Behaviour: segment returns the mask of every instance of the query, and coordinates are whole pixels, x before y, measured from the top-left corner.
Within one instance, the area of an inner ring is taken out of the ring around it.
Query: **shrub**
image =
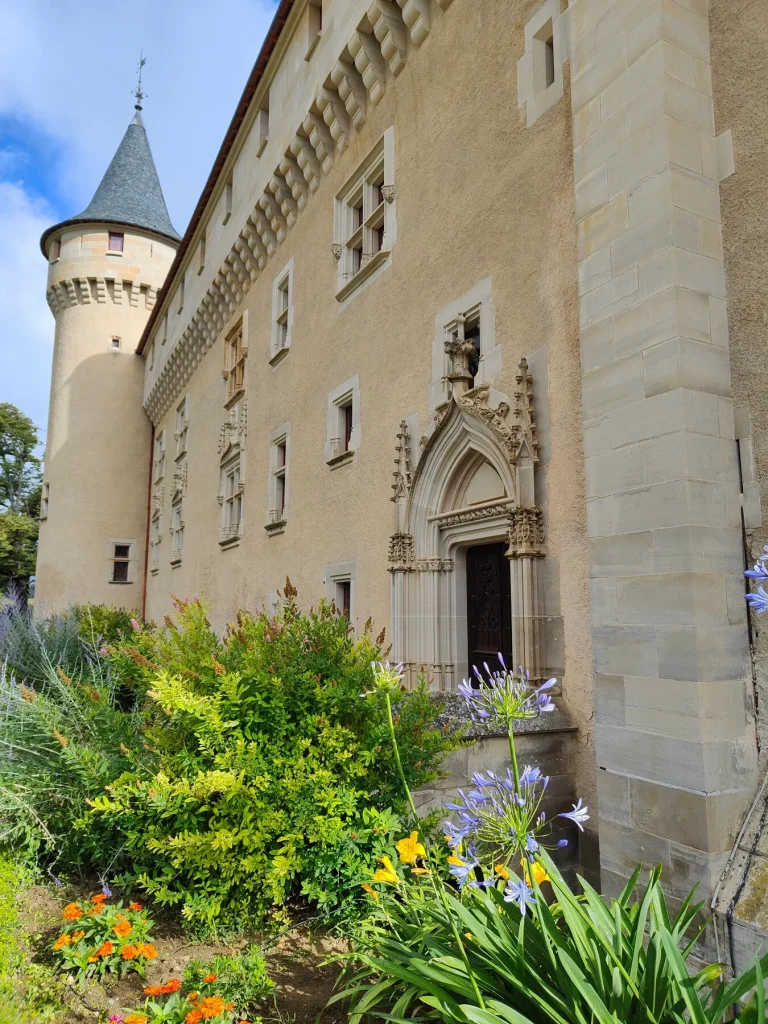
[[[86,818],[84,828],[124,834],[127,866],[120,881],[139,885],[162,904],[180,906],[186,920],[199,928],[238,928],[279,908],[297,893],[327,909],[352,911],[366,864],[390,842],[405,805],[388,736],[387,710],[379,694],[361,701],[361,693],[373,683],[371,664],[382,652],[368,630],[356,637],[328,605],[304,615],[288,586],[286,602],[276,619],[242,613],[223,639],[214,634],[200,602],[178,603],[178,626],[167,622],[167,630],[143,630],[110,650],[110,661],[132,662],[136,687],[146,691],[150,724],[145,735],[160,759],[153,779],[131,770],[115,781]],[[403,769],[411,785],[419,786],[437,777],[443,754],[459,745],[456,736],[433,726],[438,709],[423,684],[416,692],[400,695],[396,730],[403,747]]]
[[[266,961],[258,945],[252,944],[238,955],[219,955],[207,962],[195,960],[190,963],[184,973],[185,988],[189,991],[201,991],[205,985],[215,984],[215,991],[224,998],[227,1003],[232,1003],[236,1014],[240,1019],[256,1012],[275,986],[268,974]]]
[[[198,1024],[205,1022],[216,1024],[248,1024],[237,1011],[235,1003],[224,994],[215,974],[211,973],[199,981],[199,987],[193,989],[185,982],[173,977],[161,985],[146,987],[144,991],[147,997],[143,1006],[136,1010],[127,1010],[110,1018],[111,1024]]]
[[[95,975],[102,979],[109,973],[121,977],[132,971],[144,977],[146,965],[157,956],[157,950],[150,940],[152,922],[140,904],[132,903],[124,909],[122,902],[108,904],[106,895],[98,893],[85,902],[71,902],[64,908],[60,932],[52,947],[61,969],[81,980]]]
[[[112,608],[111,606],[90,604],[74,607],[73,612],[79,623],[79,633],[82,639],[95,650],[107,645],[117,643],[122,639],[131,635],[140,617],[138,612]]]

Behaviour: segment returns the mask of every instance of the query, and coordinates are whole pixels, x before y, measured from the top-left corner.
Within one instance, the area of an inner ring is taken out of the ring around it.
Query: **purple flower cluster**
[[[768,545],[766,545],[762,553],[754,564],[753,569],[745,571],[744,575],[748,578],[760,580],[768,580]],[[754,610],[759,614],[768,610],[768,592],[763,585],[759,585],[756,592],[751,592],[746,595],[746,599],[751,605]]]
[[[476,686],[469,680],[464,680],[457,690],[465,699],[472,719],[476,721],[496,720],[510,726],[516,720],[537,718],[540,714],[556,710],[550,691],[557,681],[553,677],[537,688],[531,687],[529,673],[520,667],[517,673],[507,670],[502,655],[498,654],[501,670],[492,671],[484,662],[485,676],[475,666],[473,670],[478,684]]]

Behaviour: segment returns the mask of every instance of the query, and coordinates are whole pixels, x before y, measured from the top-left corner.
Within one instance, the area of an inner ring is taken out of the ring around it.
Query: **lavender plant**
[[[766,545],[751,570],[746,570],[744,574],[747,578],[764,581],[768,581],[768,545]],[[757,613],[760,614],[768,610],[768,592],[763,584],[759,584],[755,592],[750,592],[746,594],[746,600]]]

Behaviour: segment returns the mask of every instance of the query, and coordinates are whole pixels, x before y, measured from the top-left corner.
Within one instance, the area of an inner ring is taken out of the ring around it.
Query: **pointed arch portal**
[[[471,671],[469,635],[474,602],[468,608],[467,593],[483,598],[486,609],[496,609],[499,601],[508,602],[508,610],[500,606],[499,631],[510,625],[512,656],[517,664],[527,665],[533,678],[541,678],[538,563],[544,554],[543,513],[534,500],[534,473],[538,458],[530,376],[526,360],[520,360],[513,424],[507,422],[510,404],[486,385],[467,390],[454,384],[452,398],[437,411],[432,435],[422,439],[419,461],[412,467],[411,439],[405,420],[399,426],[393,499],[396,510],[395,531],[390,540],[391,614],[394,659],[404,662],[411,686],[423,667],[438,690],[451,691]],[[491,545],[503,544],[510,581],[500,580],[492,567],[479,575],[472,568],[478,547],[488,545],[487,562],[491,567]],[[467,551],[470,555],[471,579],[467,579]]]

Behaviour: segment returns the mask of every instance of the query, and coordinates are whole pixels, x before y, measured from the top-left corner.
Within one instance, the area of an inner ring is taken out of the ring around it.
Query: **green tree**
[[[26,593],[30,576],[34,573],[35,567],[41,487],[41,461],[36,453],[39,443],[38,431],[31,419],[10,403],[0,403],[0,593],[13,584]]]

